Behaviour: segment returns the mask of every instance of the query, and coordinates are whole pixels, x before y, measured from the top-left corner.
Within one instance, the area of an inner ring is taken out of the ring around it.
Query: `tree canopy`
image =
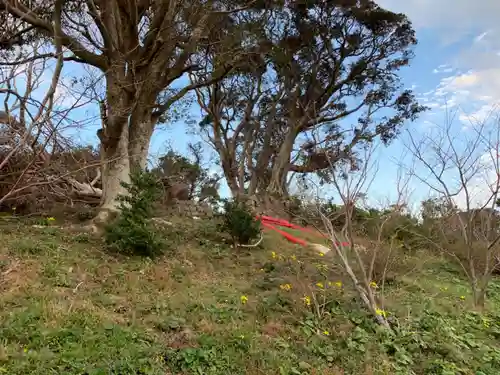
[[[126,181],[133,165],[145,167],[150,140],[157,123],[168,119],[167,110],[192,91],[205,116],[199,125],[201,130],[218,153],[224,174],[234,195],[244,193],[286,196],[290,173],[316,173],[326,181],[339,163],[349,163],[354,170],[363,162],[357,152],[378,139],[386,145],[396,137],[405,121],[415,119],[425,108],[417,103],[411,91],[403,88],[398,71],[409,64],[416,41],[415,33],[407,16],[383,9],[371,0],[304,1],[299,2],[226,0],[222,1],[74,0],[38,0],[22,1],[0,0],[3,64],[19,64],[37,58],[56,58],[61,66],[67,61],[85,64],[105,81],[104,92],[93,99],[100,105],[102,128],[97,132],[101,143],[103,206],[108,210],[116,207],[116,197],[121,191],[120,181]],[[25,58],[13,52],[14,46],[26,46],[35,41],[42,42],[48,52]]]
[[[103,169],[103,209],[109,211],[117,208],[117,197],[123,190],[119,181],[128,181],[132,165],[145,167],[149,144],[155,125],[162,119],[169,108],[191,90],[216,81],[239,65],[240,61],[255,52],[244,44],[247,33],[266,18],[275,3],[258,1],[247,2],[233,1],[155,1],[139,0],[115,1],[87,0],[19,1],[1,0],[0,4],[2,23],[0,30],[3,37],[0,44],[6,51],[4,64],[22,64],[34,59],[57,57],[60,67],[66,60],[84,64],[93,70],[105,80],[105,93],[94,100],[100,103],[102,128],[97,132],[101,143],[101,154],[105,162]],[[44,42],[49,52],[28,57],[21,57],[10,51],[15,46],[25,46],[36,40]],[[206,72],[205,81],[174,88],[172,84],[186,74],[201,69]],[[207,61],[206,54],[215,45],[218,50],[218,60]]]
[[[259,37],[262,47],[259,60],[249,60],[245,68],[232,72],[222,80],[197,89],[198,102],[207,115],[200,124],[203,131],[220,155],[225,173],[233,192],[246,190],[286,194],[286,179],[288,172],[306,173],[317,172],[325,179],[336,163],[349,161],[354,169],[362,161],[357,158],[356,149],[378,139],[387,144],[396,137],[405,120],[414,120],[425,108],[417,103],[411,91],[403,88],[398,73],[401,68],[408,65],[413,55],[412,48],[416,43],[415,32],[406,16],[382,9],[372,1],[295,2],[276,10]],[[206,81],[206,72],[199,71],[191,73],[192,83]],[[210,58],[217,59],[215,52]]]

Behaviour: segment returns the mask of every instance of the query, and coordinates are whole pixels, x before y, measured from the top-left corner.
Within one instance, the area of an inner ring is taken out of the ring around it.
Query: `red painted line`
[[[328,237],[323,233],[306,228],[297,225],[289,222],[289,221],[268,216],[257,216],[263,226],[276,232],[280,234],[284,237],[289,241],[303,246],[307,246],[307,242],[275,227],[275,225],[286,227],[303,231],[303,232],[307,232],[323,237]],[[349,246],[349,242],[343,242],[337,245],[344,246]]]
[[[293,236],[290,234],[277,228],[270,224],[266,222],[262,222],[262,225],[267,228],[275,231],[280,234],[284,237],[289,241],[303,246],[307,246],[307,242],[303,240]]]
[[[268,216],[256,216],[263,222],[268,222],[268,223],[276,225],[290,228],[313,234],[319,236],[324,237],[328,237],[323,233],[291,223],[289,221]]]

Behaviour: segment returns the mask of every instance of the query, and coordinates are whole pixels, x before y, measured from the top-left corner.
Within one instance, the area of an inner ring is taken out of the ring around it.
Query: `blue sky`
[[[493,126],[493,117],[500,104],[500,30],[497,17],[500,12],[500,2],[493,0],[483,0],[476,2],[468,0],[440,0],[435,2],[427,0],[380,0],[379,4],[391,10],[407,14],[417,31],[418,44],[415,50],[416,56],[410,67],[402,71],[403,81],[407,87],[412,87],[422,103],[431,107],[430,111],[421,116],[419,120],[405,125],[414,137],[431,134],[436,126],[447,122],[447,116],[454,114],[452,128],[458,143],[472,135],[468,132],[475,125],[484,121]],[[379,163],[379,171],[371,187],[371,196],[394,197],[396,193],[397,165],[393,160],[400,158],[406,149],[404,144],[408,142],[408,135],[403,135],[400,140],[381,152]],[[412,202],[417,203],[429,195],[429,188],[421,182],[412,180]],[[473,190],[479,201],[486,193],[474,187]],[[477,186],[484,182],[477,176]],[[417,173],[424,174],[417,165]],[[464,198],[459,196],[457,204]]]
[[[500,12],[500,0],[482,0],[474,2],[467,0],[440,0],[436,2],[428,0],[379,0],[380,5],[389,9],[407,14],[417,30],[418,45],[415,50],[416,56],[410,67],[402,70],[401,74],[405,86],[413,89],[422,103],[432,108],[417,121],[405,125],[414,137],[418,137],[433,130],[437,124],[444,124],[447,114],[456,112],[453,128],[458,137],[467,133],[474,124],[488,119],[500,103],[500,28],[497,23]],[[403,161],[408,165],[409,159],[402,160],[401,156],[405,151],[404,143],[409,139],[404,133],[401,138],[393,143],[390,147],[377,150],[378,172],[374,179],[369,192],[372,202],[393,200],[396,195],[396,184],[398,173],[397,161]],[[171,145],[176,151],[185,152],[187,142],[197,140],[193,135],[187,133],[185,124],[181,122],[160,127],[154,134],[150,149],[152,156],[162,153]],[[85,128],[74,133],[76,140],[83,143],[96,142],[95,131],[98,126]],[[412,201],[419,202],[429,194],[429,189],[417,181],[412,181],[413,194]],[[77,120],[97,115],[97,109],[93,107],[84,107],[71,115]],[[68,63],[65,67],[66,82],[69,77],[81,74],[82,69]],[[59,97],[66,105],[72,101],[69,88],[59,88]],[[190,112],[191,116],[199,119],[200,111],[195,105]],[[227,193],[227,188],[223,187],[223,194]],[[211,150],[207,147],[207,156]]]

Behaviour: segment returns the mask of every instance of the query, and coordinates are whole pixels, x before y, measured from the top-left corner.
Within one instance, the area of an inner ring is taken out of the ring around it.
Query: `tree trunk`
[[[237,171],[237,167],[234,161],[235,160],[234,155],[229,154],[228,150],[219,143],[217,149],[220,159],[222,169],[227,183],[233,197],[236,197],[243,193],[244,193],[244,187],[239,186],[238,181]]]
[[[153,116],[153,111],[155,107],[156,99],[158,93],[153,83],[146,89],[139,93],[129,89],[133,84],[127,74],[128,70],[125,63],[121,62],[114,68],[106,72],[106,101],[101,115],[102,119],[101,156],[103,160],[102,175],[102,186],[103,193],[99,212],[95,220],[96,224],[104,224],[113,219],[118,209],[118,196],[126,192],[121,183],[130,181],[130,173],[136,168],[144,169],[146,165],[150,142],[156,120]]]
[[[121,186],[121,182],[130,182],[130,174],[134,168],[139,168],[143,169],[146,167],[149,147],[152,132],[148,129],[150,123],[142,123],[141,126],[145,128],[129,132],[128,126],[124,126],[122,133],[116,147],[104,149],[103,156],[102,188],[103,192],[101,200],[101,204],[97,220],[101,222],[106,222],[110,220],[110,214],[117,211],[119,202],[117,198],[121,194],[126,193],[125,189]]]
[[[146,107],[133,112],[130,119],[129,142],[129,150],[131,169],[138,168],[145,169],[147,166],[147,160],[149,152],[150,141],[155,127],[155,121],[152,117],[152,113],[146,109]],[[154,98],[150,101],[154,102]]]
[[[267,189],[268,194],[272,196],[283,198],[288,196],[287,185],[287,176],[289,171],[291,155],[297,134],[294,129],[290,129],[286,137],[274,162],[270,184]]]
[[[152,126],[149,122],[142,125],[146,128],[138,134],[134,136],[130,134],[129,146],[130,164],[132,170],[135,168],[146,169],[148,160],[150,140],[153,132],[148,129]]]
[[[117,143],[114,147],[105,146],[101,147],[101,158],[103,163],[102,170],[102,189],[103,193],[101,199],[101,203],[98,214],[94,221],[100,224],[106,224],[111,220],[118,209],[118,201],[117,199],[119,195],[125,193],[125,189],[121,186],[121,182],[130,182],[130,176],[129,141],[128,126],[124,126],[122,133]]]
[[[474,304],[477,309],[482,310],[483,310],[485,306],[485,302],[486,298],[485,299],[486,292],[486,288],[476,291],[476,292],[474,296]]]
[[[99,223],[104,224],[112,220],[118,209],[118,196],[127,192],[125,190],[120,183],[130,181],[130,175],[133,167],[145,168],[147,162],[148,150],[150,138],[145,137],[130,139],[127,127],[125,127],[117,147],[106,150],[103,153],[102,184],[102,192],[101,205],[96,220]]]

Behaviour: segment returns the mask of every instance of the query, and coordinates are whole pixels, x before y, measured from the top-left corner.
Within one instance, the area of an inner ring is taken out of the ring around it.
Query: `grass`
[[[490,292],[488,309],[480,313],[470,309],[468,288],[458,269],[437,256],[421,251],[411,255],[400,253],[393,272],[398,276],[378,291],[396,331],[392,334],[381,330],[361,308],[333,257],[319,255],[288,243],[269,231],[261,248],[233,250],[218,237],[211,222],[176,222],[175,230],[165,229],[165,235],[171,244],[172,251],[162,259],[155,261],[114,256],[105,252],[99,239],[50,227],[34,228],[28,225],[4,225],[0,232],[0,374],[90,374],[205,374],[209,375],[296,374],[478,374],[495,375],[500,373],[500,281],[494,280]]]

